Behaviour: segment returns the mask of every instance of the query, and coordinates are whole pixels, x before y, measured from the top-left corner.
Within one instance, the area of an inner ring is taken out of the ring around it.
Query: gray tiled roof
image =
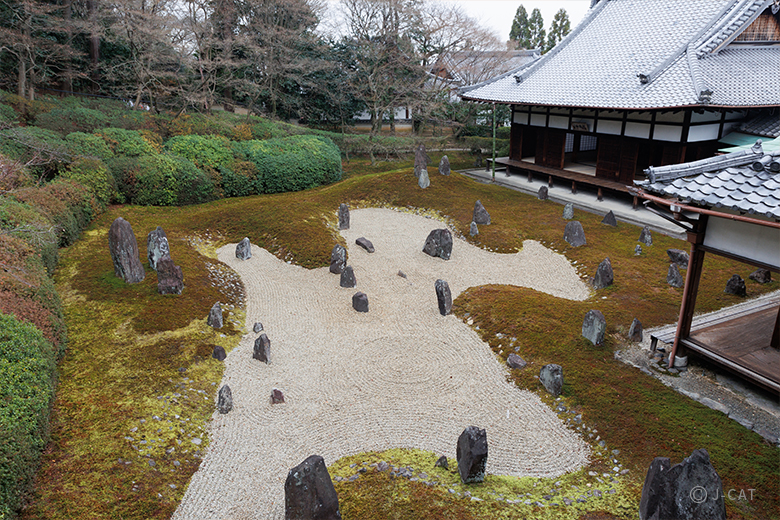
[[[465,99],[511,103],[583,107],[651,109],[699,105],[702,91],[712,91],[711,99],[705,99],[710,105],[742,107],[761,106],[780,106],[780,47],[727,45],[774,0],[602,0],[591,9],[581,23],[556,47],[524,70],[504,75],[461,90]],[[641,73],[648,82],[639,81]]]
[[[780,152],[765,153],[755,149],[723,155],[701,161],[646,170],[651,180],[634,182],[648,191],[675,197],[682,202],[691,203],[713,208],[724,208],[745,213],[761,215],[769,218],[780,219]],[[706,166],[704,161],[710,161]]]
[[[746,133],[761,136],[775,138],[780,137],[780,111],[765,113],[747,121],[740,126],[740,131]]]

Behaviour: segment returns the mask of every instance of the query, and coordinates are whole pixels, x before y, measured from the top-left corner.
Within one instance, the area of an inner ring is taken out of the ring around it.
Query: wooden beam
[[[772,336],[770,343],[771,348],[780,349],[780,308],[776,319]]]

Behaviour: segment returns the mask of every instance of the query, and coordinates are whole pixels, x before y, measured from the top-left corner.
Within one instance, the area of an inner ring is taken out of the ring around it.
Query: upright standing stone
[[[759,283],[763,284],[771,282],[771,272],[766,269],[758,269],[749,274],[749,279]]]
[[[689,254],[685,251],[678,249],[668,249],[667,254],[671,262],[676,264],[680,268],[687,268],[689,263]]]
[[[563,215],[563,219],[568,220],[570,220],[574,218],[574,208],[572,203],[568,203],[564,206]]]
[[[430,232],[426,240],[423,250],[424,253],[434,257],[439,257],[445,260],[450,260],[453,244],[452,236],[449,230],[445,228],[446,229],[435,229]]]
[[[641,256],[642,252],[642,250],[641,245],[637,244],[636,245],[634,253],[635,256]]]
[[[169,255],[167,253],[157,261],[158,292],[163,295],[170,294],[181,295],[183,288],[183,274],[180,266],[176,266]]]
[[[154,230],[147,234],[147,256],[150,266],[153,270],[157,270],[157,262],[165,255],[170,253],[169,244],[167,237],[163,229],[159,226]]]
[[[642,323],[636,318],[634,318],[630,326],[628,334],[630,340],[634,342],[643,342],[643,330]]]
[[[603,224],[609,225],[615,227],[617,226],[617,221],[615,216],[612,210],[610,210],[605,216],[601,222]]]
[[[429,158],[425,150],[424,144],[420,144],[415,151],[414,173],[419,179],[422,170],[426,170],[427,166],[429,162]]]
[[[220,302],[216,302],[212,307],[207,318],[207,324],[212,327],[216,329],[223,327],[223,315]]]
[[[598,346],[603,343],[606,327],[606,322],[605,318],[601,312],[597,310],[590,310],[584,317],[582,328],[582,336],[589,340],[593,344]]]
[[[333,247],[331,258],[330,267],[329,269],[331,273],[337,274],[341,274],[343,270],[347,264],[347,251],[342,245],[338,244]]]
[[[696,449],[691,455],[678,464],[671,466],[670,458],[656,457],[651,463],[643,485],[639,508],[639,516],[641,520],[726,520],[726,513],[722,481],[711,463],[707,449]]]
[[[338,497],[322,456],[312,455],[300,464],[289,471],[285,484],[285,520],[341,520]]]
[[[367,294],[360,292],[358,292],[353,295],[352,299],[353,309],[359,312],[369,312],[369,308]]]
[[[549,198],[548,187],[546,186],[541,186],[538,191],[537,196],[539,200],[546,200]]]
[[[252,256],[251,244],[249,238],[245,237],[237,244],[235,254],[236,258],[242,260],[249,260]]]
[[[439,163],[438,170],[441,175],[449,176],[451,172],[449,160],[447,155],[443,155]]]
[[[582,224],[578,221],[569,221],[566,225],[564,232],[564,240],[574,247],[579,247],[587,244]]]
[[[422,190],[430,186],[430,181],[427,169],[426,168],[422,168],[419,173],[418,180],[418,185]]]
[[[253,358],[267,364],[271,363],[270,362],[270,340],[264,332],[254,341]]]
[[[338,222],[339,230],[346,230],[350,228],[350,213],[347,204],[341,203],[338,210]]]
[[[653,241],[652,240],[652,235],[651,231],[648,226],[644,226],[642,230],[638,239],[639,242],[643,243],[648,246],[652,246]]]
[[[474,207],[473,214],[473,222],[479,225],[489,225],[491,222],[491,218],[489,214],[483,205],[480,200],[477,200]]]
[[[470,236],[475,236],[479,234],[478,226],[477,226],[476,222],[474,222],[472,221],[470,225]]]
[[[356,285],[356,280],[352,266],[346,266],[342,272],[340,278],[340,287],[349,288],[354,288]]]
[[[559,396],[562,392],[564,380],[561,366],[556,364],[548,364],[543,366],[539,374],[539,379],[547,392],[554,396]]]
[[[681,274],[676,264],[672,263],[668,268],[667,277],[666,279],[668,284],[673,287],[680,288],[684,286],[684,279]]]
[[[218,397],[217,408],[220,414],[227,414],[232,410],[233,406],[233,402],[231,388],[227,385],[223,385],[218,392]]]
[[[445,316],[451,314],[452,304],[452,298],[450,289],[446,281],[439,279],[435,283],[435,289],[437,297],[439,311],[441,315]]]
[[[731,294],[739,296],[746,296],[746,285],[744,280],[738,275],[734,274],[728,281],[725,288],[724,292]]]
[[[595,289],[602,289],[612,285],[614,279],[614,275],[610,260],[607,256],[599,265],[593,281],[593,285]]]
[[[119,216],[110,226],[108,239],[110,252],[114,266],[115,276],[122,278],[127,284],[133,284],[141,282],[145,276],[145,272],[140,260],[137,241],[130,224]]]
[[[486,431],[475,426],[468,426],[461,434],[458,439],[456,454],[459,474],[464,484],[475,483],[479,483],[484,482],[485,470],[488,454],[488,447],[486,435]]]

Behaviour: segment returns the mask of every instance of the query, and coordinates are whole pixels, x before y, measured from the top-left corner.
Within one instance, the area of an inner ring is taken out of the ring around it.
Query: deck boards
[[[524,161],[513,160],[507,157],[496,158],[496,164],[550,176],[554,178],[610,190],[623,193],[629,193],[628,187],[624,184],[606,179],[596,177],[592,175],[542,166]]]

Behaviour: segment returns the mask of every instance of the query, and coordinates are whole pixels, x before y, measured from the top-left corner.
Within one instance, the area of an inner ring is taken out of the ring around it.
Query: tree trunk
[[[18,72],[17,91],[17,95],[24,98],[26,91],[26,65],[24,59],[20,56],[18,64]]]
[[[99,77],[98,68],[100,56],[100,37],[95,29],[95,25],[97,22],[98,0],[87,0],[87,7],[89,15],[90,24],[92,25],[89,41],[89,54],[91,66],[91,76],[94,81],[99,81]]]
[[[69,45],[72,44],[72,0],[63,0],[64,10],[63,16],[67,29],[67,40]],[[63,90],[72,94],[73,90],[73,77],[74,73],[73,70],[72,61],[69,56],[66,60],[65,71],[62,86]]]

